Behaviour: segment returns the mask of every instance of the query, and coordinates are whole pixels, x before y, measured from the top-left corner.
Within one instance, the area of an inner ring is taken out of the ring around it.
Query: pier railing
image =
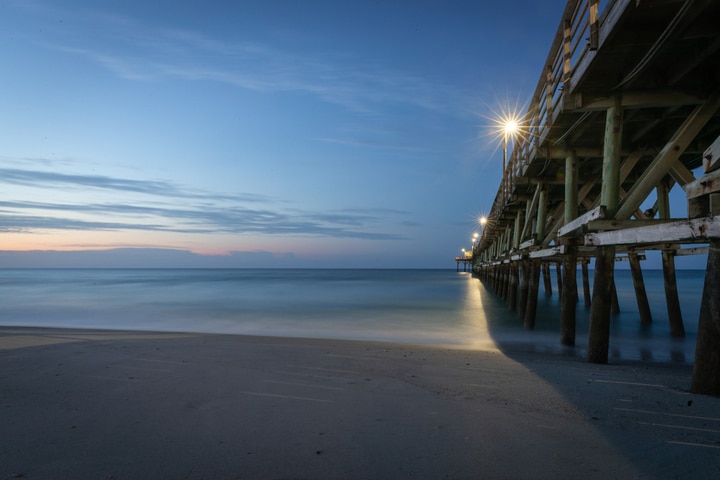
[[[513,195],[516,179],[524,174],[526,168],[548,136],[556,116],[561,110],[563,97],[563,93],[569,91],[575,67],[581,64],[588,52],[597,50],[599,43],[599,31],[603,21],[614,8],[623,8],[629,0],[571,0],[567,4],[545,63],[546,67],[538,82],[528,108],[522,119],[519,133],[516,137],[515,142],[489,215],[489,221],[491,225],[497,222],[505,206]],[[492,229],[484,229],[482,242],[487,241],[486,236],[492,234]]]

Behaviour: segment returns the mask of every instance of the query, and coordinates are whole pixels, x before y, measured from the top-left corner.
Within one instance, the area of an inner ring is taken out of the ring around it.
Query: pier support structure
[[[594,363],[607,363],[608,359],[610,326],[610,318],[614,285],[614,268],[615,246],[603,246],[597,248],[595,267],[593,293],[590,321],[590,331],[588,351],[588,361]],[[615,96],[613,105],[607,109],[605,129],[601,195],[601,203],[605,208],[605,218],[613,218],[619,203],[619,180],[623,114],[620,96]]]
[[[720,2],[686,2],[682,16],[671,2],[569,0],[518,136],[508,157],[504,153],[502,179],[481,238],[473,253],[474,268],[530,329],[535,326],[540,276],[542,272],[546,294],[551,294],[550,266],[557,266],[557,291],[561,298],[560,341],[564,346],[575,346],[578,299],[577,270],[581,267],[584,304],[589,313],[588,362],[607,363],[611,315],[621,312],[614,280],[615,260],[628,259],[638,306],[640,329],[653,321],[640,263],[648,250],[661,251],[666,303],[672,336],[685,335],[675,272],[675,256],[708,252],[705,248],[681,248],[686,245],[711,242],[692,390],[720,395],[720,273],[720,165],[720,90],[717,85],[717,66],[720,62],[720,22],[707,22],[707,18],[720,18]],[[685,189],[688,200],[688,218],[671,218],[668,192],[676,185]],[[693,172],[703,163],[705,177],[696,180]],[[592,298],[588,264],[594,259]],[[686,57],[677,55],[678,51],[694,52]],[[660,64],[666,74],[657,76]],[[658,199],[651,205],[653,190]],[[668,24],[674,27],[666,36]]]

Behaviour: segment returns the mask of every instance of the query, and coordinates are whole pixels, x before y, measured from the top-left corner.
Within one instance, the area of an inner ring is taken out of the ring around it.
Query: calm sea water
[[[559,345],[559,299],[556,292],[549,296],[540,288],[536,328],[532,331],[523,330],[522,323],[490,290],[469,274],[446,270],[291,270],[241,269],[237,270],[129,269],[96,270],[92,269],[0,269],[0,325],[202,332],[343,339],[374,340],[480,348],[500,344],[546,351],[562,351]],[[644,271],[654,322],[649,328],[641,328],[630,275],[628,271],[616,271],[616,281],[622,313],[613,317],[611,347],[613,357],[662,361],[692,362],[704,271],[677,271],[678,284],[687,336],[682,340],[670,339],[661,271]],[[589,314],[581,300],[578,306],[577,347],[572,352],[582,356],[586,350]]]

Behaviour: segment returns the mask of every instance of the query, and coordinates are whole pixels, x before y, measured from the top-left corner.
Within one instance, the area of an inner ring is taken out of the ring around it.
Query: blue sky
[[[0,266],[42,265],[51,250],[69,252],[56,262],[100,266],[113,263],[120,253],[123,266],[153,266],[157,263],[196,266],[398,267],[451,268],[461,247],[468,247],[479,215],[490,209],[500,178],[501,150],[490,133],[493,116],[502,109],[526,103],[536,84],[566,2],[390,1],[192,1],[4,0],[0,2],[0,65],[0,252]]]

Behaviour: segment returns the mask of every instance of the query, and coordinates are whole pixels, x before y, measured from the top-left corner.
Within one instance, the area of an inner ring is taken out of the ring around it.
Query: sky
[[[461,248],[469,248],[479,217],[490,209],[500,182],[502,153],[492,125],[499,113],[510,108],[524,109],[536,85],[566,1],[292,1],[0,0],[0,65],[0,267],[17,266],[453,268]]]

